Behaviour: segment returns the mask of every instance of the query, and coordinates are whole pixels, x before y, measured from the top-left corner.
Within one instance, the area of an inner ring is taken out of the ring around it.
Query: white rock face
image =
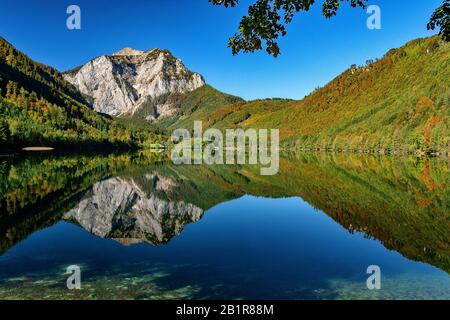
[[[114,54],[114,56],[134,56],[141,55],[146,52],[145,51],[137,50],[130,48],[125,48],[120,51]]]
[[[112,238],[124,244],[131,244],[145,242],[156,244],[167,243],[172,238],[180,233],[186,224],[198,221],[203,215],[202,209],[183,201],[173,201],[163,200],[157,197],[154,192],[168,192],[177,185],[171,179],[149,174],[146,178],[154,191],[149,193],[144,191],[131,179],[113,178],[95,184],[79,203],[78,205],[63,216],[64,219],[77,222],[82,227],[91,233],[103,238]]]
[[[114,116],[133,115],[140,109],[144,117],[151,120],[169,116],[173,114],[172,106],[156,99],[169,94],[189,92],[205,85],[205,81],[200,74],[189,71],[180,60],[172,56],[171,52],[158,49],[143,51],[126,48],[111,56],[102,56],[95,59],[75,70],[64,74],[65,79],[74,85],[84,94],[92,99],[95,111]]]

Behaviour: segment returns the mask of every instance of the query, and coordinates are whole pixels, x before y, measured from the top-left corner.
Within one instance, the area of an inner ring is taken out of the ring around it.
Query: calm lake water
[[[0,160],[0,299],[316,299],[450,299],[450,166],[448,160],[359,155],[289,154],[281,157],[279,174],[275,176],[259,176],[259,168],[252,166],[176,166],[153,155],[131,154],[130,155],[33,157]],[[77,264],[81,269],[81,290],[68,290],[66,268]],[[370,264],[381,268],[381,290],[369,290],[366,284]]]

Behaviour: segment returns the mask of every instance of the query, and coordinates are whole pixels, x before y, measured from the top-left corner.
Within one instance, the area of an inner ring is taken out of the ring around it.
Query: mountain
[[[98,113],[90,107],[90,101],[74,86],[65,80],[62,74],[53,68],[34,61],[14,47],[4,39],[0,37],[0,145],[2,150],[15,150],[25,146],[36,145],[48,145],[60,148],[73,149],[99,149],[96,147],[119,148],[125,148],[136,147],[145,141],[153,139],[153,132],[146,130],[133,131],[113,121],[108,117]]]
[[[189,70],[167,50],[156,49],[145,51],[126,48],[111,56],[102,56],[62,75],[54,69],[34,62],[0,38],[0,87],[4,98],[0,98],[0,140],[6,140],[9,145],[19,146],[29,144],[91,144],[102,143],[145,146],[151,145],[156,136],[149,128],[161,127],[170,130],[177,128],[191,128],[195,120],[203,120],[204,127],[227,128],[279,128],[282,142],[285,148],[308,150],[326,150],[360,152],[450,154],[450,87],[450,44],[436,37],[413,40],[400,48],[391,50],[379,60],[369,61],[363,66],[352,66],[325,86],[316,90],[302,100],[272,99],[249,101],[223,93],[206,84],[202,76]],[[114,116],[114,121],[108,120],[107,115]]]
[[[176,109],[170,101],[171,95],[189,92],[204,86],[205,82],[202,76],[187,69],[182,62],[166,50],[155,49],[147,51],[143,51],[126,48],[111,56],[102,56],[90,61],[84,65],[64,74],[64,78],[78,88],[91,102],[95,111],[114,116],[132,116],[137,114],[147,120],[153,120],[170,117],[175,114]]]
[[[450,43],[444,42],[437,36],[413,41],[398,49],[391,50],[381,59],[367,62],[364,66],[352,66],[324,87],[316,90],[301,101],[294,101],[279,99],[258,100],[225,105],[199,117],[204,121],[204,127],[228,128],[232,127],[251,128],[279,128],[281,139],[286,147],[311,150],[320,149],[364,152],[401,153],[411,152],[432,153],[450,153]],[[172,123],[173,128],[179,123]],[[184,119],[185,124],[190,119]]]

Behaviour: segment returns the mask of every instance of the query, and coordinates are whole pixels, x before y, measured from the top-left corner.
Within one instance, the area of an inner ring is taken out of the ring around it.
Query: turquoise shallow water
[[[355,202],[347,202],[349,195],[340,200],[320,180],[321,172],[311,180],[298,180],[310,173],[313,167],[303,167],[303,174],[297,177],[265,181],[245,168],[239,168],[231,173],[222,168],[191,168],[187,171],[179,167],[162,165],[155,167],[139,167],[99,179],[68,195],[38,199],[28,212],[21,210],[0,220],[3,253],[0,257],[0,298],[5,299],[450,299],[450,277],[447,272],[448,248],[446,228],[433,227],[434,219],[438,219],[438,226],[448,221],[438,208],[448,205],[430,196],[438,205],[421,208],[419,213],[396,211],[389,206],[394,202],[397,209],[403,198],[414,194],[410,191],[403,193],[389,180],[387,185],[396,190],[393,197],[383,185],[374,184],[358,170],[356,190],[368,191]],[[381,268],[381,290],[369,290],[366,285],[367,269],[372,264]],[[81,269],[81,290],[68,290],[66,268],[77,264]],[[345,186],[339,183],[340,188],[337,194],[344,194]],[[52,180],[47,176],[47,189],[52,188]],[[303,192],[301,187],[308,191],[303,198],[295,195]],[[410,229],[418,230],[416,235],[411,235]]]

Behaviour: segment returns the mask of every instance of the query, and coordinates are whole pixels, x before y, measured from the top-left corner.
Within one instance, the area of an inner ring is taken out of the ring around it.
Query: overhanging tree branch
[[[267,52],[275,57],[280,54],[280,50],[277,40],[286,35],[286,26],[292,22],[294,15],[302,11],[309,11],[316,0],[256,0],[256,2],[249,7],[247,15],[242,18],[238,28],[238,32],[229,39],[228,46],[231,48],[233,55],[243,52],[253,52],[261,50],[265,46]],[[440,33],[444,40],[450,41],[450,0],[444,0],[444,4],[435,11],[428,25],[428,29],[440,28]],[[323,14],[326,18],[330,18],[336,15],[340,7],[343,2],[349,3],[351,7],[355,8],[359,7],[365,9],[368,0],[317,0],[322,1],[322,10]],[[220,5],[228,8],[238,5],[238,0],[208,0],[215,5]]]
[[[430,21],[427,26],[429,30],[434,30],[437,28],[441,28],[439,33],[445,41],[450,41],[450,0],[444,0],[443,5],[436,9],[432,16]]]

